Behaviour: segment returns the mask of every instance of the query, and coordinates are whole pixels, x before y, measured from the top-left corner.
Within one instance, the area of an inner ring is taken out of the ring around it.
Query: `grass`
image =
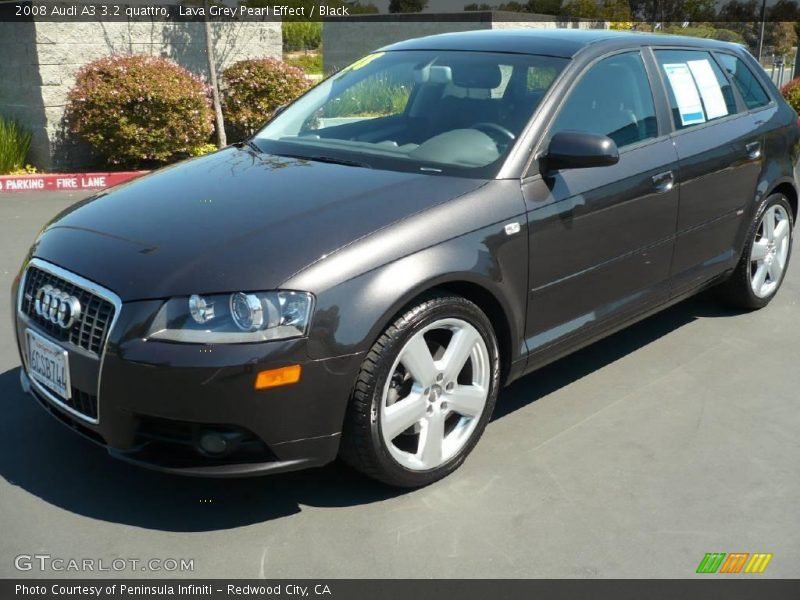
[[[300,54],[293,56],[288,56],[285,58],[285,62],[290,65],[300,68],[308,74],[323,74],[322,54],[318,53],[309,53],[307,54]]]
[[[21,127],[16,121],[4,119],[0,116],[0,175],[7,174],[22,169],[25,165],[28,152],[30,148],[32,136],[31,133]]]
[[[405,108],[411,91],[409,87],[392,81],[385,77],[371,77],[360,82],[349,89],[341,96],[328,103],[325,107],[324,117],[383,116],[401,113]]]

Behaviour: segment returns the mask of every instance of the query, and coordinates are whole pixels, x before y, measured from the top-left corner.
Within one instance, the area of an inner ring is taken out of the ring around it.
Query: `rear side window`
[[[680,129],[719,119],[736,112],[736,102],[729,82],[709,53],[698,51],[668,50],[659,50],[655,52],[667,89],[675,127]]]
[[[747,65],[742,60],[735,56],[728,54],[719,54],[720,61],[730,76],[740,93],[748,109],[758,108],[769,104],[770,98],[756,77]]]
[[[560,131],[576,131],[608,136],[621,148],[657,136],[657,123],[651,89],[641,57],[638,51],[611,56],[598,62],[585,73],[571,92],[551,129],[551,135]]]

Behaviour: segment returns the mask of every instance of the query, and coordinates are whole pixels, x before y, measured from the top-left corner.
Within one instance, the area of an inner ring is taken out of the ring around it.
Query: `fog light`
[[[280,368],[262,371],[257,374],[255,385],[255,389],[263,389],[291,384],[299,382],[301,373],[301,365],[292,365]]]
[[[199,443],[200,449],[204,452],[211,455],[217,455],[225,453],[229,450],[229,441],[223,433],[210,431],[204,433],[200,436]]]

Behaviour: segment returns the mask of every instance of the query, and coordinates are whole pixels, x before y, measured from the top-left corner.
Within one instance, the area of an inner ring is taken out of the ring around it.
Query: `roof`
[[[600,44],[606,46],[673,45],[712,48],[734,47],[734,44],[713,40],[683,36],[614,31],[603,29],[505,29],[501,30],[482,30],[441,34],[411,39],[386,46],[382,51],[405,50],[448,50],[502,52],[545,55],[570,58],[586,46]]]

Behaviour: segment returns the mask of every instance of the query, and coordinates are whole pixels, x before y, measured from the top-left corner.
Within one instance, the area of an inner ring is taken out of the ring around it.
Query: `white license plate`
[[[64,349],[31,330],[27,330],[28,370],[31,377],[39,383],[51,390],[64,399],[70,399],[71,389],[69,377],[69,371],[68,354]]]

